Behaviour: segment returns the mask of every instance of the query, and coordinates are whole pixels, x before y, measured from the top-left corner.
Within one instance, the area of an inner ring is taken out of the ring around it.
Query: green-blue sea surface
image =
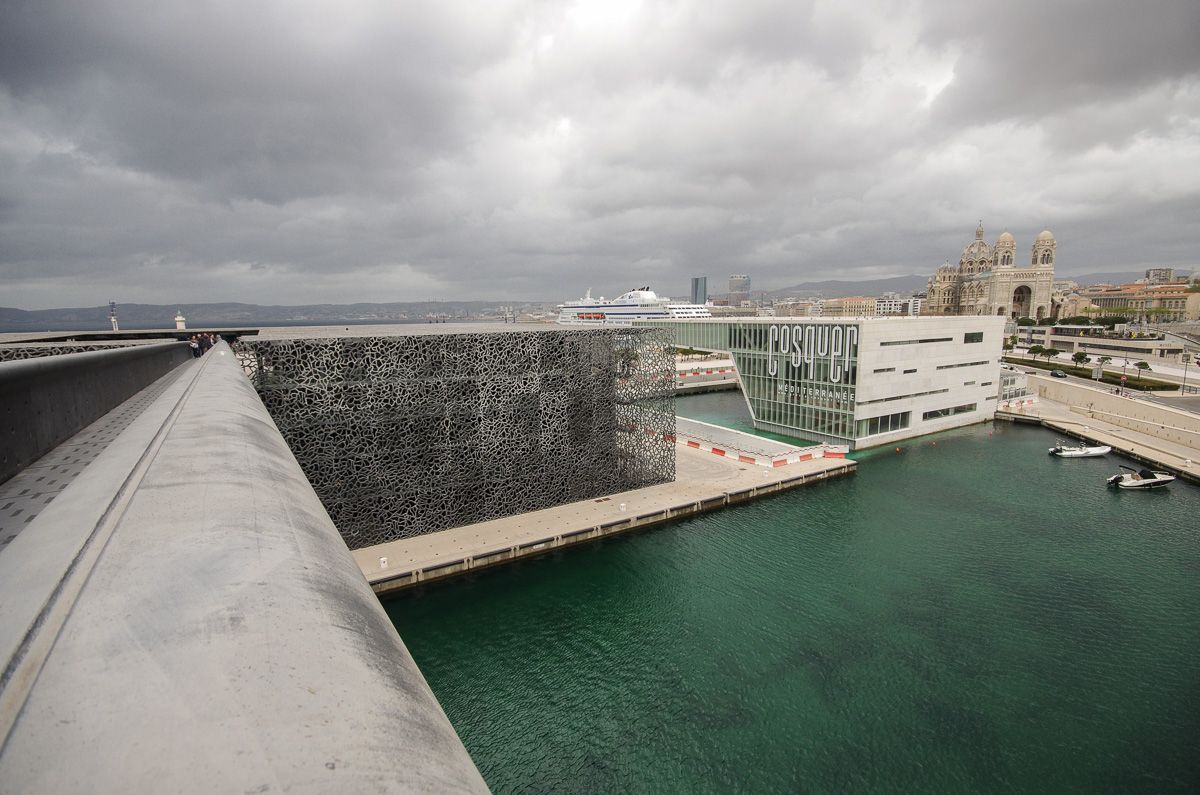
[[[1200,490],[1182,482],[1148,493],[1108,490],[1104,481],[1122,459],[1059,460],[1046,454],[1056,437],[1046,430],[1002,424],[969,427],[862,454],[856,475],[641,533],[567,550],[401,594],[385,606],[488,784],[498,792],[1195,791],[1200,785]],[[719,393],[680,399],[679,414],[739,427],[747,422],[740,396]]]

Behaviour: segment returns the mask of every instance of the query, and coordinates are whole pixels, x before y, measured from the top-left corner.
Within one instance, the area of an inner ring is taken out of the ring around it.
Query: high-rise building
[[[749,294],[751,285],[751,278],[747,275],[729,275],[729,292],[732,294]]]
[[[692,277],[691,282],[691,303],[695,305],[704,305],[707,301],[707,285],[706,287],[707,277]]]

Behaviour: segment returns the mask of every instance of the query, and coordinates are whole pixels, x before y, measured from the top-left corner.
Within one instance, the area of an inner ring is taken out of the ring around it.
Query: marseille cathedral
[[[1050,318],[1054,312],[1052,302],[1056,241],[1050,231],[1043,231],[1037,235],[1032,247],[1032,253],[1028,266],[1016,263],[1016,244],[1013,235],[1006,231],[1000,234],[993,247],[985,241],[982,222],[975,232],[975,239],[963,251],[957,267],[948,263],[939,267],[929,282],[922,314],[945,315],[998,315],[1012,318],[1029,317],[1037,319]]]

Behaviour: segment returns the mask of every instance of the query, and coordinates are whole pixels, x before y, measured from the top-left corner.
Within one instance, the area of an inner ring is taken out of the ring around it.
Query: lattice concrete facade
[[[351,549],[674,480],[674,360],[666,332],[644,328],[517,331],[457,331],[445,326],[445,332],[415,331],[410,335],[303,339],[246,338],[237,347],[262,399]]]

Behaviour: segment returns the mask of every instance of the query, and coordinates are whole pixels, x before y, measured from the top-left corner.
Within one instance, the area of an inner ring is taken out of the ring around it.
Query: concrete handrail
[[[22,360],[0,362],[0,482],[5,481],[53,448],[155,380],[190,359],[188,344],[181,342],[165,342],[151,344]]]

